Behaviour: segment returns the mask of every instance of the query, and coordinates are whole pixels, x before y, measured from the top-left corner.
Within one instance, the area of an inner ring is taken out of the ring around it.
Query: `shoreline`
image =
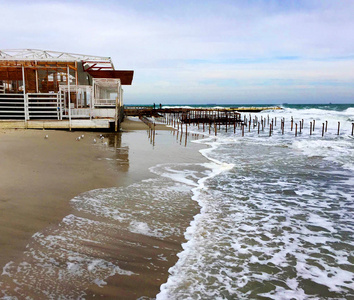
[[[1,210],[0,237],[1,244],[0,266],[4,267],[10,261],[20,261],[27,244],[31,242],[33,234],[55,226],[74,211],[70,201],[75,197],[85,192],[100,188],[123,187],[155,176],[148,168],[163,163],[206,162],[205,158],[197,151],[202,146],[194,144],[186,147],[172,142],[176,139],[173,129],[161,124],[164,131],[157,130],[155,145],[150,144],[145,131],[148,127],[144,123],[129,120],[122,123],[122,134],[103,133],[108,143],[105,147],[99,140],[95,145],[92,139],[99,137],[99,132],[82,132],[23,130],[2,130],[0,134],[0,149],[5,163],[0,172],[0,188],[2,192],[0,206]],[[161,249],[163,245],[170,249],[166,253],[169,259],[161,264],[162,271],[158,281],[152,277],[153,273],[136,266],[142,275],[132,281],[128,276],[117,275],[107,278],[107,285],[102,287],[91,285],[86,292],[86,299],[101,297],[108,299],[119,299],[118,293],[125,299],[135,299],[139,296],[154,297],[159,291],[159,286],[167,280],[168,270],[177,260],[176,254],[182,250],[181,245],[184,241],[184,236],[180,237],[177,242],[164,242],[142,236],[133,236],[127,231],[122,231],[120,238],[129,240],[137,238],[148,245],[153,241],[158,244]],[[197,204],[189,198],[191,215],[185,217],[188,225],[199,208]],[[142,254],[132,251],[134,247],[124,254],[135,260]],[[82,140],[76,142],[76,136],[85,135]],[[46,140],[45,135],[50,136]],[[150,253],[154,252],[152,247]]]

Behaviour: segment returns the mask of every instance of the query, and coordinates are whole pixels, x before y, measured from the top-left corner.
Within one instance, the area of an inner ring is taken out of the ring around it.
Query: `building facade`
[[[39,50],[25,49],[23,50],[0,50],[0,120],[20,120],[24,121],[37,120],[48,120],[67,121],[71,124],[72,120],[78,119],[83,120],[90,120],[105,119],[109,122],[114,122],[117,130],[117,124],[121,120],[123,112],[123,85],[131,85],[134,72],[130,70],[115,70],[114,66],[110,57],[103,57]]]

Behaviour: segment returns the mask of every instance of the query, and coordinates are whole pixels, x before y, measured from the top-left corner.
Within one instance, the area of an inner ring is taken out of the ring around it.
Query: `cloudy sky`
[[[267,0],[201,0],[197,1],[175,0],[131,0],[127,1],[113,0],[36,1],[0,0],[0,34],[1,38],[0,49],[41,49],[112,57],[116,69],[135,70],[133,85],[125,87],[125,104],[161,103],[165,104],[210,103],[227,104],[264,103],[354,103],[354,1],[313,0]]]

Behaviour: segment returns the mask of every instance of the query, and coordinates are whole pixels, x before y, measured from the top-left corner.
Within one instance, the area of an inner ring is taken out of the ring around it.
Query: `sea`
[[[160,291],[156,296],[157,300],[179,299],[354,299],[354,138],[353,134],[354,104],[294,105],[282,104],[280,110],[266,110],[259,113],[245,112],[242,117],[266,121],[266,127],[258,132],[257,124],[247,127],[242,137],[240,126],[234,129],[221,126],[216,135],[201,126],[191,125],[186,136],[181,135],[180,145],[198,144],[206,162],[177,163],[173,161],[150,167],[151,177],[123,187],[89,191],[70,200],[76,213],[66,216],[58,226],[35,234],[27,248],[23,261],[6,263],[0,278],[0,289],[4,299],[25,299],[30,288],[34,300],[39,294],[49,299],[80,299],[86,296],[85,288],[90,285],[104,286],[109,278],[114,275],[131,276],[137,272],[120,264],[120,255],[107,255],[102,245],[115,244],[121,230],[155,239],[174,242],[181,234],[185,239],[176,263],[168,270],[168,280],[160,283]],[[157,262],[169,260],[168,256],[161,252],[148,268],[157,268]],[[186,217],[192,210],[187,198],[196,203],[198,208],[185,225]],[[143,248],[139,242],[130,242],[132,247]],[[273,119],[274,128],[270,135],[269,128]],[[281,120],[284,120],[284,134],[281,129]],[[300,121],[304,123],[300,133]],[[321,131],[327,123],[327,131]],[[295,124],[299,125],[295,135]],[[121,147],[123,153],[129,149]]]
[[[280,110],[265,111],[256,114],[259,119],[278,121],[270,137],[268,127],[258,134],[258,126],[253,127],[242,136],[240,129],[221,129],[216,136],[208,136],[197,142],[208,146],[200,152],[211,162],[209,175],[196,179],[197,184],[193,189],[193,198],[202,207],[185,233],[187,240],[176,264],[170,270],[168,281],[161,286],[157,299],[354,299],[354,139],[353,135],[354,105],[284,105]],[[304,123],[302,131],[295,136],[295,124]],[[322,137],[322,128],[327,120],[327,130]],[[281,118],[285,120],[283,135],[280,124]],[[190,131],[201,132],[195,125]],[[310,121],[313,131],[310,136]],[[338,121],[340,125],[338,136]]]

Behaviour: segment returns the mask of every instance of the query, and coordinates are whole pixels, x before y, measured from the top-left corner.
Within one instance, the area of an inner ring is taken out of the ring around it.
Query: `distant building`
[[[40,50],[24,49],[22,50],[0,50],[0,120],[48,120],[69,121],[71,125],[71,120],[76,119],[86,120],[105,119],[109,122],[119,122],[123,114],[123,92],[122,85],[131,85],[134,71],[115,70],[111,58]]]

